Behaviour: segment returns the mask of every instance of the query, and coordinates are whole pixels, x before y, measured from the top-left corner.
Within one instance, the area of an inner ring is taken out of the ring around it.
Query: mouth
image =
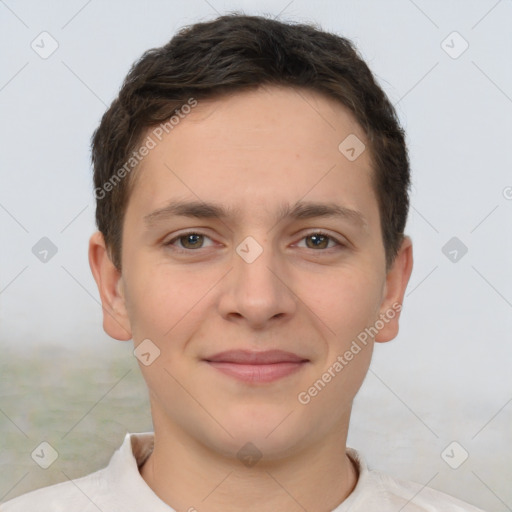
[[[309,360],[292,353],[278,350],[274,350],[263,352],[255,352],[240,350],[233,350],[220,353],[205,359],[210,366],[227,375],[242,381],[252,383],[266,383],[275,381],[293,374],[303,369]]]

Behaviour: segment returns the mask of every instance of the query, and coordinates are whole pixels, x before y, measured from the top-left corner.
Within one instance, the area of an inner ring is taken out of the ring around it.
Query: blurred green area
[[[130,343],[118,343],[101,349],[79,349],[70,350],[60,347],[33,347],[15,350],[2,348],[0,363],[0,503],[40,487],[80,477],[106,466],[115,450],[121,445],[126,433],[152,431],[148,394]],[[31,459],[31,453],[43,440],[49,442],[59,453],[58,459],[47,469],[42,469]]]

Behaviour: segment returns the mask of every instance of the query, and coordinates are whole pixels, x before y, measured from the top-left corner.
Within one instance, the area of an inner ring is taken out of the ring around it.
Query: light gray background
[[[270,13],[280,19],[314,23],[353,40],[396,107],[407,134],[413,174],[412,205],[407,231],[414,241],[415,263],[403,310],[400,335],[392,343],[377,345],[371,369],[355,404],[348,444],[361,450],[373,468],[453,494],[490,512],[512,510],[512,381],[510,367],[512,356],[512,155],[512,0],[453,1],[399,0],[388,1],[221,1],[55,1],[51,2],[0,0],[0,127],[1,155],[0,222],[2,241],[0,256],[0,339],[1,347],[0,408],[1,448],[0,501],[41,485],[80,476],[99,467],[93,455],[72,462],[72,451],[81,447],[85,454],[97,452],[100,435],[91,428],[62,446],[49,418],[62,424],[62,433],[95,414],[122,388],[124,370],[111,369],[112,357],[124,361],[131,376],[138,372],[129,344],[112,341],[103,331],[99,297],[87,260],[88,238],[95,228],[89,146],[90,137],[132,63],[144,50],[166,43],[179,27],[237,9],[253,14]],[[135,414],[115,418],[117,433],[100,445],[105,463],[121,440],[120,433],[151,425],[143,404]],[[96,366],[85,386],[83,403],[52,390],[77,386],[80,363],[89,355]],[[30,459],[30,451],[47,438],[61,455],[46,473]],[[43,60],[30,46],[42,31],[48,31],[60,46],[49,58]],[[45,235],[58,247],[58,253],[45,264],[37,259],[31,249]],[[469,251],[454,263],[441,250],[455,236]],[[465,449],[470,457],[457,469],[451,469],[440,454],[454,441],[460,444],[447,452],[456,463]],[[457,31],[470,46],[455,59],[444,50],[459,52],[462,42],[450,33]],[[119,402],[130,409],[130,388],[125,387]],[[137,396],[145,397],[141,379],[133,376]],[[20,371],[18,362],[25,357],[27,371]]]

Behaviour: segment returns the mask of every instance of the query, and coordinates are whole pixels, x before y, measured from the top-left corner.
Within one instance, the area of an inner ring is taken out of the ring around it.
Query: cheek
[[[381,293],[381,277],[376,275],[371,269],[357,268],[353,266],[331,271],[322,275],[310,276],[306,279],[300,278],[297,293],[317,316],[330,333],[330,339],[334,337],[343,343],[349,337],[355,335],[374,321],[379,309]]]
[[[203,274],[182,268],[178,270],[168,265],[149,263],[132,266],[135,270],[128,281],[127,305],[132,326],[132,331],[142,338],[152,336],[163,341],[171,336],[175,328],[179,327],[183,319],[188,318],[194,311],[211,286],[211,279],[205,279]],[[133,336],[137,342],[137,337]]]

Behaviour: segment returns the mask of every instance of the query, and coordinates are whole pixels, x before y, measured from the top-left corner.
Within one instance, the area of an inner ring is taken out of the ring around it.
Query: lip
[[[262,352],[254,352],[242,350],[232,350],[219,353],[205,359],[208,364],[214,368],[225,374],[245,382],[258,383],[265,383],[272,382],[290,375],[302,369],[309,360],[292,353],[279,350],[273,350]]]
[[[271,350],[262,352],[242,350],[229,350],[214,355],[204,359],[210,362],[221,362],[252,365],[263,365],[290,362],[293,363],[297,363],[306,361],[308,360],[293,353],[280,350]]]

